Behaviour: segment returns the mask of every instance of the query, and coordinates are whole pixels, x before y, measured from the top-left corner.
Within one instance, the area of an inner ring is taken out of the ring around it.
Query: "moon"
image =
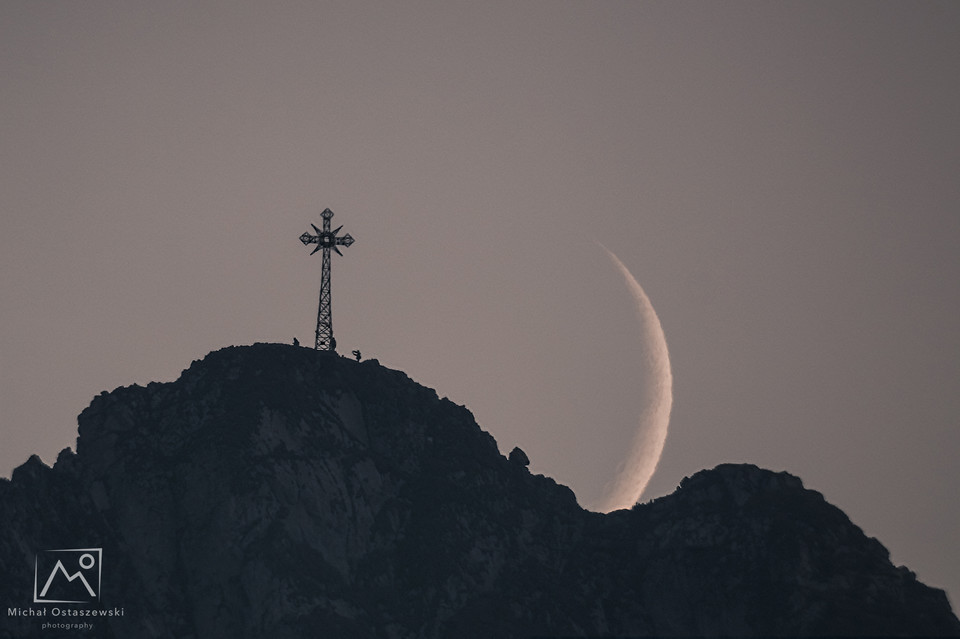
[[[606,493],[601,510],[605,512],[632,507],[639,499],[656,469],[664,447],[668,429],[672,404],[672,375],[666,339],[659,319],[646,293],[626,267],[612,251],[600,244],[622,276],[635,302],[644,352],[642,373],[644,378],[641,394],[642,402],[639,427],[622,468]]]

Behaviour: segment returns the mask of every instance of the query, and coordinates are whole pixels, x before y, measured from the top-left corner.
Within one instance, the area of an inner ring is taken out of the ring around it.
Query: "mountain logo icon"
[[[81,549],[58,549],[39,551],[36,556],[35,563],[34,603],[91,603],[99,600],[101,576],[102,548],[83,548]]]

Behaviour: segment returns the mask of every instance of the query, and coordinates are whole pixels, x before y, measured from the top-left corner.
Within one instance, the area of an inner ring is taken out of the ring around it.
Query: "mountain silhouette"
[[[358,362],[330,353],[284,345],[258,344],[221,349],[194,363],[174,382],[125,387],[98,395],[80,415],[76,453],[64,449],[51,469],[34,456],[0,484],[0,637],[220,638],[383,638],[583,636],[679,636],[960,635],[960,626],[943,591],[923,585],[909,569],[892,566],[887,550],[795,476],[729,463],[687,477],[674,493],[631,509],[601,515],[581,509],[571,489],[528,471],[529,458],[519,449],[505,457],[466,409],[373,360]],[[52,549],[102,548],[102,578],[97,602],[56,606],[32,602],[39,554]],[[83,622],[93,626],[83,631],[55,626]]]

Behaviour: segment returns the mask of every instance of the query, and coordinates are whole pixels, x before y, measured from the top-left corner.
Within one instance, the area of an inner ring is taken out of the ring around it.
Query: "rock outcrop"
[[[747,465],[723,465],[686,478],[674,494],[608,516],[580,509],[571,490],[529,470],[522,450],[506,459],[466,409],[374,361],[355,362],[335,355],[291,346],[260,344],[222,349],[191,365],[176,382],[122,388],[100,395],[80,414],[77,452],[63,451],[52,469],[33,456],[0,486],[0,637],[77,636],[127,638],[348,637],[352,638],[720,635],[954,635],[960,628],[944,593],[919,583],[911,571],[891,565],[887,551],[797,478]],[[97,601],[78,604],[34,603],[38,552],[77,548],[102,548],[102,568]],[[69,610],[115,612],[114,616],[64,617]],[[91,630],[58,630],[56,624],[91,623]]]

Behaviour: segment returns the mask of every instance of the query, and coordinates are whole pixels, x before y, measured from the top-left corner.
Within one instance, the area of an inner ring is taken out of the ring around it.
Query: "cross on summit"
[[[312,235],[308,232],[304,232],[299,239],[304,245],[317,244],[311,255],[322,249],[322,272],[316,333],[315,349],[319,350],[336,351],[336,341],[333,335],[331,305],[331,268],[330,253],[331,249],[339,255],[343,255],[337,246],[348,247],[354,243],[354,238],[349,234],[337,237],[342,225],[331,231],[331,219],[334,214],[328,207],[322,212],[323,224],[322,230],[311,224],[317,235]]]

